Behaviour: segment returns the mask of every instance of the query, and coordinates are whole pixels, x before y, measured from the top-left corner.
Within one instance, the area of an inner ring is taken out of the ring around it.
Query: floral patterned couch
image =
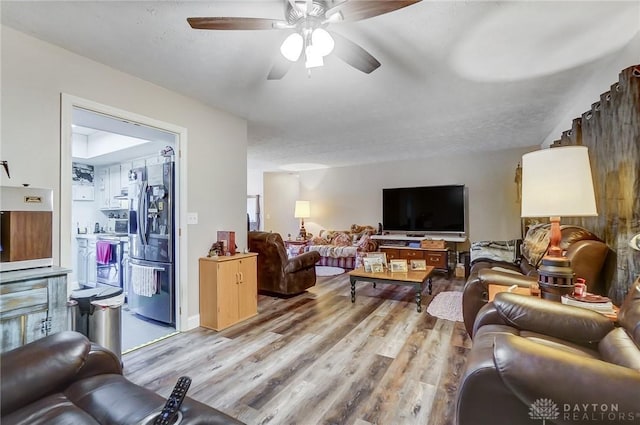
[[[321,258],[317,265],[340,267],[346,269],[353,269],[362,265],[362,258],[366,252],[372,252],[377,250],[377,245],[376,241],[371,239],[371,235],[376,234],[376,228],[369,226],[364,226],[353,224],[349,230],[322,230],[317,237],[312,238],[309,244],[303,248],[305,252],[316,251],[321,254]]]

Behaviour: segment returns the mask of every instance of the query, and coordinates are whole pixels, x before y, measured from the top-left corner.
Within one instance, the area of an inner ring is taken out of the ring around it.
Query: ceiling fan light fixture
[[[311,68],[320,67],[324,65],[323,56],[319,53],[318,48],[313,45],[308,45],[305,50],[306,59],[305,66],[307,69]]]
[[[317,49],[318,53],[322,56],[327,56],[333,51],[335,44],[334,40],[328,32],[322,28],[316,28],[313,32],[311,37],[313,46]]]
[[[280,48],[281,54],[288,60],[292,62],[298,61],[303,49],[303,40],[302,36],[298,33],[293,33],[285,39]]]

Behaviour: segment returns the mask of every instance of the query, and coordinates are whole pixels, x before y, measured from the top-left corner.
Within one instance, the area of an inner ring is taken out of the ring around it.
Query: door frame
[[[176,310],[176,330],[185,331],[189,329],[188,318],[187,255],[188,239],[186,222],[187,192],[187,181],[186,164],[182,164],[187,159],[187,129],[180,126],[68,94],[61,92],[60,159],[60,227],[60,266],[68,268],[75,268],[71,263],[72,213],[72,119],[74,107],[85,109],[96,113],[176,134],[177,138],[175,149],[175,175],[177,180],[175,186],[175,225],[173,229],[175,244]]]

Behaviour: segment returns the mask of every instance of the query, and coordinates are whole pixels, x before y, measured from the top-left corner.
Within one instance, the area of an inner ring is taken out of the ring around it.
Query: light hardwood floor
[[[304,294],[287,299],[259,295],[259,315],[218,333],[201,328],[174,336],[123,356],[125,375],[134,382],[167,396],[179,376],[188,375],[193,381],[188,396],[212,406],[248,424],[297,424],[304,425],[327,424],[381,425],[454,424],[455,401],[459,379],[471,344],[461,322],[454,322],[435,318],[426,313],[426,306],[439,291],[461,291],[463,280],[435,273],[433,284],[433,296],[423,292],[423,312],[416,312],[413,287],[357,283],[356,302],[351,304],[349,280],[346,274],[334,277],[319,277],[316,286]]]

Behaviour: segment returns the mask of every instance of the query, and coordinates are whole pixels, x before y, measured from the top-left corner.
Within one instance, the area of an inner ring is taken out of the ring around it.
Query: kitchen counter
[[[8,271],[0,273],[0,284],[6,284],[20,281],[51,277],[56,276],[65,275],[71,272],[72,270],[56,266],[50,267],[42,267],[22,270]]]
[[[84,239],[93,240],[98,239],[102,237],[107,238],[118,238],[121,240],[128,240],[128,234],[122,233],[110,233],[107,232],[103,233],[96,233],[80,234],[76,234],[76,239]]]

